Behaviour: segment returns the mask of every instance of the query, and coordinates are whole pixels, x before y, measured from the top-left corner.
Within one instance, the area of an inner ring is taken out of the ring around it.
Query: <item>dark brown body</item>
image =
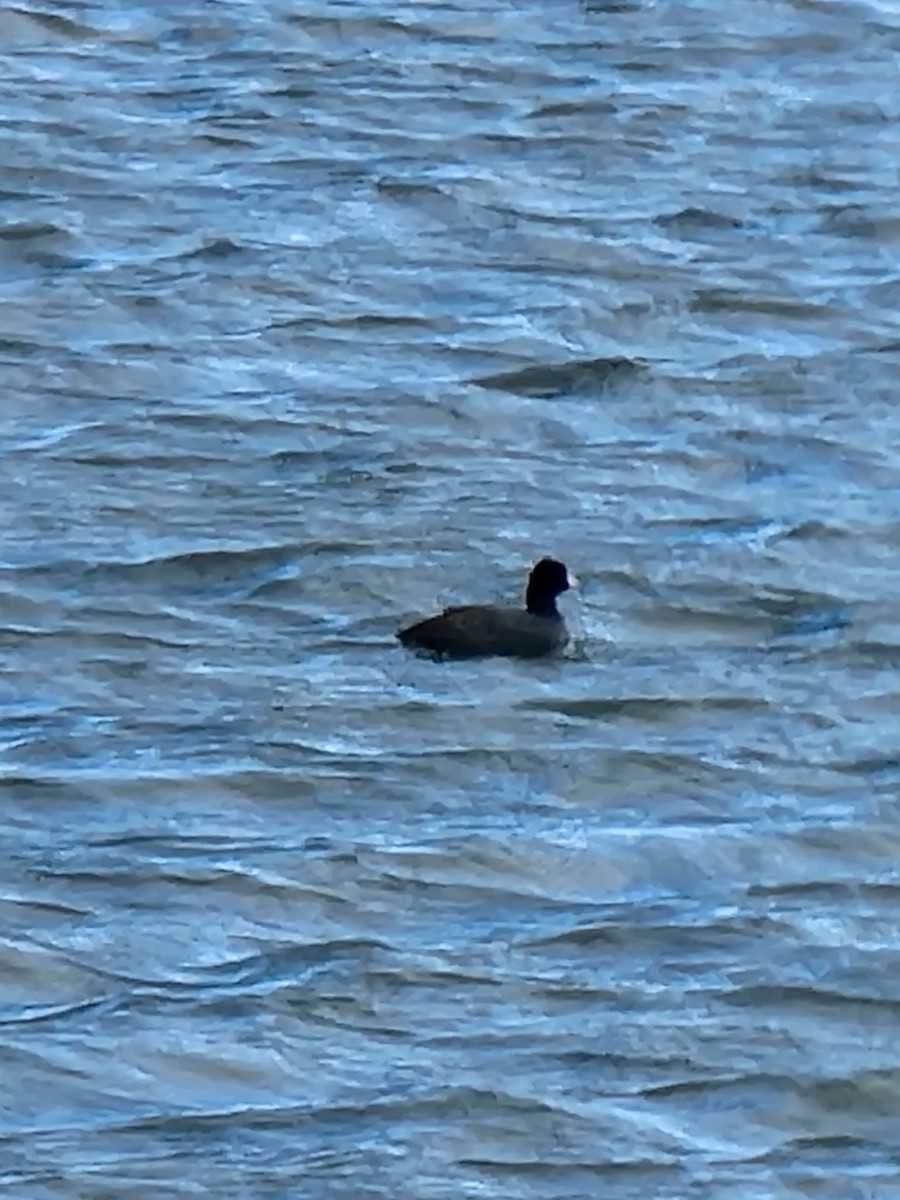
[[[444,612],[401,630],[397,635],[402,644],[408,648],[428,651],[436,655],[456,658],[494,656],[519,657],[539,657],[562,649],[569,638],[562,616],[542,617],[512,608],[494,608],[482,606],[449,607]]]

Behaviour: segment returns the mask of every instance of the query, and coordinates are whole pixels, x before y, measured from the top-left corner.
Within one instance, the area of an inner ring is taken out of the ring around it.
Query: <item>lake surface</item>
[[[0,735],[0,1185],[15,1200],[159,1200],[160,1196],[525,1200],[866,1200],[897,1195],[900,1148],[900,404],[900,5],[856,3],[461,2],[456,4],[129,3],[8,6],[1,15],[0,356]],[[454,601],[517,600],[530,562],[544,552],[563,557],[584,585],[563,599],[574,640],[560,660],[435,663],[405,654],[392,637],[399,623]]]

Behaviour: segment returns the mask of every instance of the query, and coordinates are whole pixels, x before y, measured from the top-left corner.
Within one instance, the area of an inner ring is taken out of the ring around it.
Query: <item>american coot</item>
[[[560,650],[569,639],[565,623],[556,605],[557,597],[578,581],[569,575],[564,564],[551,558],[542,558],[531,570],[526,590],[526,609],[485,605],[471,605],[446,608],[443,612],[399,631],[396,636],[405,647],[429,652],[440,657],[464,658],[496,655],[514,657],[537,657]]]

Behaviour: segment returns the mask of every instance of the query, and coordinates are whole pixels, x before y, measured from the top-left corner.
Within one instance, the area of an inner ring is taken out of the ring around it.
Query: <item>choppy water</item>
[[[287,1197],[831,1200],[896,1196],[900,1146],[899,585],[900,11],[889,4],[569,2],[296,5],[189,1],[185,6],[75,3],[4,9],[0,199],[0,584],[3,850],[0,893],[0,1184],[15,1198]],[[392,640],[397,623],[446,601],[516,597],[528,560],[547,551],[564,557],[585,585],[567,605],[576,642],[561,662],[435,664],[406,656]]]

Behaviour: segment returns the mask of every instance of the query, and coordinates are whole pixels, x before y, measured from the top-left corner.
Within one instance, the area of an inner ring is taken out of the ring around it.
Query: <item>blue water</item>
[[[581,1200],[865,1200],[895,1196],[897,1167],[898,749],[896,574],[900,449],[896,394],[900,10],[887,4],[693,3],[374,5],[201,4],[49,4],[4,10],[0,199],[0,770],[0,1184],[18,1200],[138,1200],[170,1196]],[[564,603],[574,639],[562,659],[437,664],[405,655],[392,636],[401,623],[450,602],[517,600],[530,562],[545,552],[562,557],[584,582]]]

